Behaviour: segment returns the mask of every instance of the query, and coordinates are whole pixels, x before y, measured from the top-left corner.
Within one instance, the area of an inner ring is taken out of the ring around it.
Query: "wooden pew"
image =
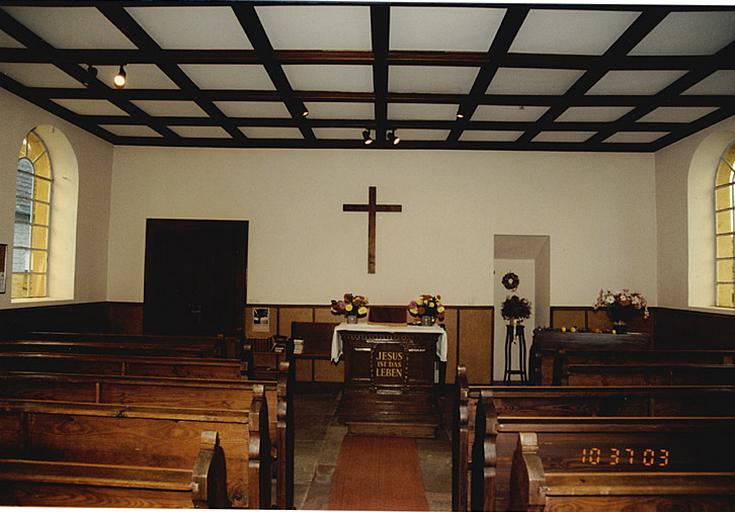
[[[240,361],[214,358],[189,358],[154,356],[137,356],[81,354],[67,354],[43,352],[1,352],[0,357],[0,371],[16,370],[55,373],[82,373],[112,375],[124,375],[195,378],[202,379],[241,379],[244,370]]]
[[[182,483],[194,473],[201,474],[201,468],[192,465],[201,452],[200,441],[203,432],[218,432],[226,474],[226,504],[238,508],[269,508],[271,487],[270,446],[268,436],[268,408],[262,385],[255,385],[255,396],[247,412],[158,407],[1,399],[0,407],[0,503],[4,505],[130,506],[139,507],[174,506],[174,496],[166,490],[182,491]],[[194,480],[196,493],[217,495],[217,485],[207,483],[206,489],[198,487],[206,482]],[[66,486],[80,484],[78,491]],[[159,497],[153,490],[164,492]]]
[[[193,345],[169,346],[161,344],[139,343],[121,343],[71,340],[67,341],[49,340],[7,340],[0,342],[0,352],[41,352],[79,354],[122,355],[182,357],[193,358],[216,357],[208,347]]]
[[[78,332],[47,332],[38,331],[34,332],[14,335],[6,340],[11,341],[82,341],[123,345],[127,344],[158,345],[161,349],[170,348],[185,347],[191,350],[196,349],[211,357],[239,358],[241,354],[240,344],[237,338],[223,335],[213,336],[152,335],[148,334],[135,335],[129,334]]]
[[[734,455],[732,423],[722,424],[702,420],[688,425],[677,424],[674,429],[662,430],[658,424],[619,424],[571,425],[567,431],[520,432],[512,466],[510,509],[519,511],[590,510],[620,511],[625,510],[648,511],[673,510],[732,510],[735,505],[735,474],[732,463]]]
[[[115,404],[177,407],[185,403],[187,408],[205,411],[216,409],[247,411],[253,398],[253,385],[263,386],[271,411],[269,425],[269,442],[273,448],[276,471],[276,505],[281,509],[293,508],[294,437],[293,428],[293,373],[288,362],[281,365],[278,381],[258,381],[234,380],[204,381],[195,379],[50,373],[16,372],[0,372],[0,398],[14,398]]]
[[[566,386],[654,385],[719,384],[726,385],[735,384],[735,364],[662,363],[652,363],[646,364],[570,364],[565,366],[561,379],[561,385]]]

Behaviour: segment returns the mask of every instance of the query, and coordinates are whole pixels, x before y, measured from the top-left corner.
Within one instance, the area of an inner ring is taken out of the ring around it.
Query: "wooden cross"
[[[378,205],[376,199],[376,186],[369,186],[369,199],[368,204],[343,204],[343,212],[368,212],[368,273],[375,274],[375,269],[376,253],[375,249],[376,231],[376,212],[402,212],[402,205]]]

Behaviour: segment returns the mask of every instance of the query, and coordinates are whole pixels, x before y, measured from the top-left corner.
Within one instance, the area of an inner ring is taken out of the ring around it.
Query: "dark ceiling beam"
[[[192,99],[225,130],[235,139],[245,139],[245,135],[234,125],[230,122],[223,112],[210,101],[200,98],[197,93],[198,89],[197,85],[179,68],[178,64],[170,62],[161,62],[159,67],[181,90],[191,94]],[[143,52],[155,57],[161,51],[160,47],[121,5],[106,4],[98,6],[98,10],[119,30]]]
[[[457,120],[455,128],[451,130],[447,140],[451,142],[457,142],[467,121],[471,118],[500,66],[500,62],[504,59],[510,46],[515,38],[529,11],[528,7],[513,6],[508,9],[493,40],[487,53],[489,62],[480,67],[468,97],[460,103],[459,110],[465,118]]]
[[[386,147],[388,92],[388,78],[389,68],[387,59],[389,50],[390,7],[386,5],[372,5],[370,9],[371,19],[371,38],[374,57],[373,67],[374,110],[375,126],[375,146],[380,147]]]
[[[304,114],[307,110],[303,102],[295,95],[262,24],[253,4],[232,4],[233,11],[276,89],[281,99],[286,106],[306,141],[316,140],[313,131],[304,121]]]
[[[90,77],[85,69],[76,64],[66,63],[52,63],[58,68],[79,82],[87,85],[88,89],[100,95],[101,98],[108,101],[135,118],[140,120],[142,124],[146,124],[165,137],[170,136],[177,137],[177,135],[167,127],[159,124],[146,113],[130,102],[116,94],[117,90],[112,89],[98,79]],[[34,50],[52,54],[56,49],[45,41],[0,8],[0,28],[25,46]]]
[[[671,11],[665,8],[651,8],[639,15],[635,20],[611,46],[603,54],[601,64],[587,70],[567,91],[559,102],[553,106],[539,119],[534,127],[526,132],[521,138],[520,142],[529,142],[541,132],[548,129],[553,125],[557,117],[561,115],[572,103],[574,99],[584,96],[590,88],[594,86],[611,68],[611,64],[625,59],[626,55],[664,19]]]
[[[652,151],[657,151],[673,143],[730,117],[735,115],[735,101],[733,104],[719,109],[669,134],[655,141],[656,147]]]

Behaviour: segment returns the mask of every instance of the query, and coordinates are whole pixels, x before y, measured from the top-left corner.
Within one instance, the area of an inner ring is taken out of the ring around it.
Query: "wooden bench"
[[[158,346],[162,350],[167,348],[173,350],[178,348],[190,350],[197,350],[210,357],[220,357],[239,358],[241,354],[240,345],[238,338],[223,335],[211,336],[154,335],[146,334],[141,335],[104,333],[78,332],[44,332],[39,331],[12,336],[5,341],[58,341],[87,342],[106,343],[114,345],[133,345],[137,344]]]
[[[452,490],[453,510],[468,510],[468,493],[472,495],[476,504],[485,500],[482,484],[488,477],[487,472],[509,472],[509,465],[491,466],[475,459],[473,453],[490,454],[490,448],[476,445],[475,432],[477,428],[478,405],[481,400],[490,401],[495,415],[532,416],[735,416],[735,386],[646,386],[611,387],[505,386],[468,386],[464,366],[458,368],[456,405],[454,409]],[[480,430],[484,432],[483,428],[485,411],[480,409]],[[471,494],[468,473],[471,469],[473,474]]]
[[[283,363],[277,381],[252,381],[238,380],[204,381],[195,379],[50,373],[16,372],[0,372],[0,398],[14,398],[132,405],[165,406],[177,407],[185,403],[187,408],[208,411],[215,409],[247,411],[254,396],[253,385],[262,385],[272,412],[269,416],[269,442],[274,449],[272,455],[275,460],[276,476],[276,505],[280,508],[293,508],[294,441],[293,422],[292,372],[288,363]]]
[[[686,420],[670,425],[632,421],[617,423],[582,422],[564,426],[557,424],[550,430],[519,432],[512,468],[510,509],[519,511],[596,510],[616,511],[625,510],[648,511],[673,510],[732,510],[735,505],[735,474],[732,461],[735,456],[733,423],[703,419],[695,421]]]
[[[81,354],[65,354],[49,352],[0,352],[0,371],[17,370],[56,373],[81,373],[111,375],[124,375],[195,378],[202,379],[241,379],[244,370],[240,361],[226,359],[166,357],[160,356],[136,356]]]
[[[269,508],[271,487],[268,430],[268,408],[262,385],[253,387],[255,395],[247,412],[218,410],[204,411],[197,409],[1,399],[0,404],[0,503],[4,505],[149,507],[200,505],[211,497],[221,509],[230,505],[237,508]],[[203,461],[219,458],[225,463],[217,462],[209,473],[214,478],[210,483],[201,480]],[[207,452],[202,454],[201,440],[204,432]],[[220,450],[212,438],[218,433]]]
[[[646,364],[571,364],[565,366],[561,379],[561,384],[565,386],[656,385],[717,384],[727,385],[735,384],[735,364],[662,363],[652,363]]]
[[[0,342],[0,352],[43,352],[77,354],[124,355],[181,357],[192,358],[215,357],[210,348],[193,345],[169,346],[161,344],[153,344],[136,342],[122,343],[91,341],[23,340],[7,340]]]

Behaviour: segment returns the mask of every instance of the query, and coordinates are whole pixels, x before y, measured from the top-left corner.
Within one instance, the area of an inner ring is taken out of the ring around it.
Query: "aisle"
[[[332,510],[429,510],[415,440],[407,438],[360,436],[345,436],[342,442],[331,487],[328,508]]]

